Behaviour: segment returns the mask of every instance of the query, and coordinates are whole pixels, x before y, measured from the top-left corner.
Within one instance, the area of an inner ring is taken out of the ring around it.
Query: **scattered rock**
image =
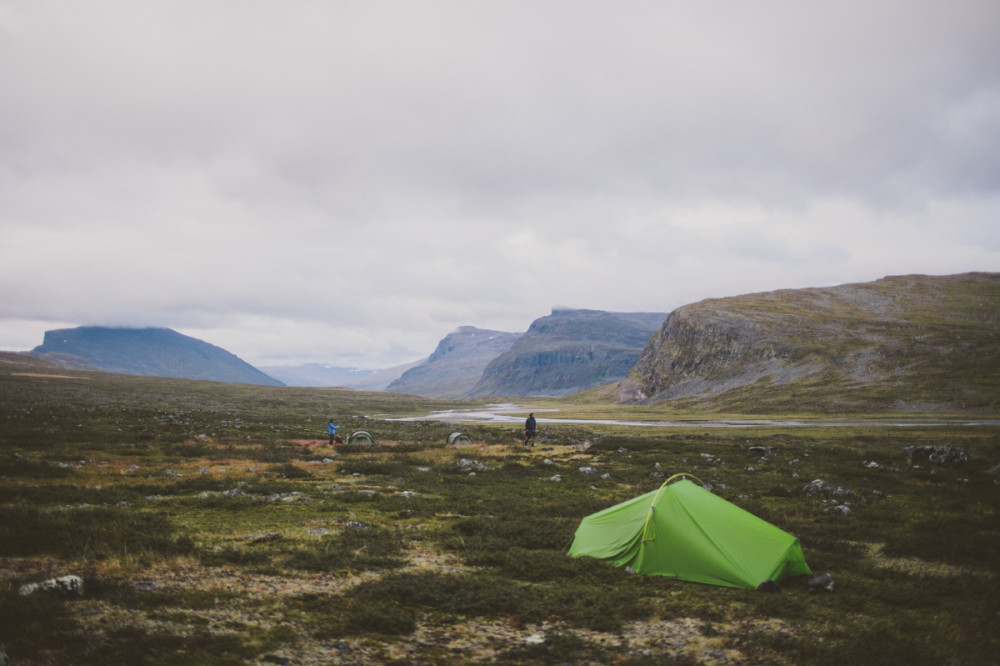
[[[583,474],[595,474],[598,470],[592,466],[583,466],[578,469],[578,471]]]
[[[84,582],[81,577],[74,575],[67,575],[41,582],[22,585],[19,589],[19,596],[28,596],[40,592],[47,592],[56,593],[68,596],[71,595],[84,596]]]
[[[464,458],[455,463],[461,471],[482,471],[486,469],[486,465],[477,460],[466,459]]]
[[[870,469],[877,469],[882,468],[880,464],[874,461],[863,461],[860,466]]]
[[[325,528],[314,528],[312,529],[307,529],[305,533],[312,535],[328,535],[330,531]]]
[[[852,490],[836,486],[821,479],[816,479],[803,487],[802,491],[807,494],[812,495],[820,493],[829,496],[855,496],[856,493]]]
[[[609,480],[612,478],[610,474],[611,473],[603,473],[600,478],[604,480]]]
[[[553,476],[548,480],[555,482],[561,482],[562,480],[562,476],[557,474]]]
[[[833,592],[834,588],[834,582],[832,576],[828,573],[811,578],[807,583],[807,588],[810,593],[815,593],[824,591]]]
[[[912,446],[903,448],[903,452],[910,464],[915,460],[926,460],[931,463],[940,464],[964,464],[969,462],[969,456],[966,450],[962,448],[949,445],[942,445],[940,446]]]
[[[849,515],[851,511],[850,507],[846,504],[839,504],[827,508],[823,512],[830,514],[837,513],[843,515]]]

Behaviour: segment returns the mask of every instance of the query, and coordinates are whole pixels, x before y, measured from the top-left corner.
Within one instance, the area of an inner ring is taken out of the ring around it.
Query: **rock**
[[[950,445],[943,445],[939,446],[912,446],[903,448],[903,452],[910,464],[915,460],[926,460],[931,463],[940,464],[964,464],[969,462],[969,456],[966,450],[959,447],[954,447]]]
[[[549,480],[555,482],[561,482],[562,480],[561,475],[556,474],[558,475],[551,476]]]
[[[801,489],[806,494],[812,495],[820,493],[829,496],[855,496],[855,491],[835,486],[821,479],[815,479]]]
[[[870,469],[878,469],[881,467],[877,462],[873,461],[864,461],[860,464],[864,467]]]
[[[838,513],[842,515],[849,515],[851,511],[850,507],[846,504],[842,504],[838,505],[832,506],[824,510],[824,513],[832,514],[833,513]]]
[[[748,451],[751,453],[756,453],[765,456],[771,455],[772,451],[769,447],[759,445],[749,446]]]
[[[307,529],[305,533],[312,535],[325,535],[329,534],[329,530],[325,528],[316,528],[312,529]]]
[[[601,475],[600,478],[604,480],[609,480],[612,478],[610,474],[611,473],[605,473]]]
[[[577,470],[582,474],[595,474],[598,470],[592,466],[582,466]]]
[[[768,579],[760,583],[760,584],[757,588],[758,591],[769,593],[775,593],[779,591],[778,585],[774,580]]]
[[[29,596],[38,592],[49,592],[61,594],[67,596],[71,595],[84,596],[84,582],[81,577],[74,575],[67,575],[37,583],[31,583],[23,585],[19,588],[19,596]]]
[[[810,593],[815,593],[825,591],[832,592],[834,589],[834,583],[831,574],[827,573],[811,578],[807,583],[807,588]]]
[[[486,466],[480,461],[462,458],[456,464],[461,471],[481,471],[486,469]]]

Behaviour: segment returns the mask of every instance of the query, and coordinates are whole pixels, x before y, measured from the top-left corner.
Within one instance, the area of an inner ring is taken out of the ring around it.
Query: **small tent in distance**
[[[798,539],[683,477],[687,475],[672,476],[658,489],[585,517],[576,532],[568,554],[573,557],[588,556],[609,561],[618,566],[628,566],[638,573],[671,577],[694,582],[754,590],[766,581],[778,582],[791,576],[811,575]]]

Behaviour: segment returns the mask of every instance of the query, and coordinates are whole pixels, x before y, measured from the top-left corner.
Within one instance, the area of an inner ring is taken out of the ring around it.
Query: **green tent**
[[[688,480],[679,478],[689,475],[682,474],[669,478],[659,489],[595,513],[582,519],[568,553],[572,557],[587,556],[610,561],[617,566],[628,566],[638,573],[666,576],[701,583],[752,589],[769,580],[776,583],[790,576],[811,575],[798,539]]]

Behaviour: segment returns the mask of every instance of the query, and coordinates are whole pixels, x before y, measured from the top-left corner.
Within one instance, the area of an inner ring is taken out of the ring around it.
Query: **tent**
[[[447,444],[452,446],[465,445],[471,445],[471,438],[466,434],[459,432],[452,432],[447,439]]]
[[[348,444],[370,445],[374,444],[374,439],[371,434],[366,431],[360,430],[350,435],[347,441]]]
[[[689,581],[731,587],[753,589],[770,580],[776,583],[787,577],[811,574],[798,539],[683,477],[691,475],[679,474],[670,478],[658,489],[585,517],[576,532],[568,553],[572,557],[587,556],[607,560],[618,566],[628,566],[638,573],[671,577]]]

